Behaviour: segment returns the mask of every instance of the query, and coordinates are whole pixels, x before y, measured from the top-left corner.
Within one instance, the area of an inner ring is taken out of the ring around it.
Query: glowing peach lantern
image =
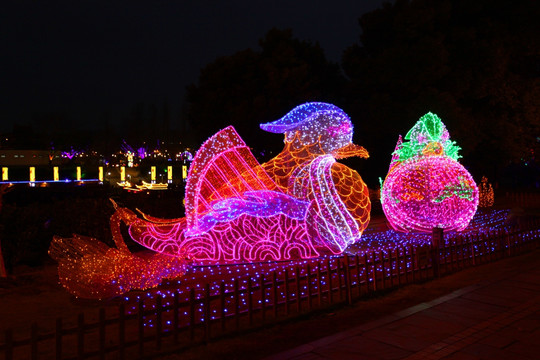
[[[466,228],[476,211],[478,204],[478,189],[470,173],[457,161],[459,148],[449,137],[449,133],[439,117],[431,112],[422,117],[408,133],[405,137],[406,142],[402,142],[400,137],[396,146],[387,176],[381,187],[381,204],[390,224],[395,230],[407,232],[412,231],[430,232],[435,228],[460,231]]]

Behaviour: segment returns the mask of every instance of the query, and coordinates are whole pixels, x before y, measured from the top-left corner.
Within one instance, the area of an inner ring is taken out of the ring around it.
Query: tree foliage
[[[385,148],[387,160],[398,135],[403,133],[423,114],[431,110],[441,116],[452,136],[463,149],[464,163],[472,166],[479,176],[483,173],[492,176],[513,161],[529,161],[539,150],[537,138],[540,134],[540,35],[537,20],[540,15],[538,2],[530,0],[515,2],[504,0],[480,0],[476,1],[458,0],[398,0],[393,4],[385,4],[383,8],[364,15],[359,20],[362,31],[359,44],[353,45],[344,52],[342,65],[351,82],[347,93],[350,113],[361,118],[361,125],[371,142]],[[384,159],[381,154],[372,152],[375,161],[380,162]]]
[[[191,134],[195,134],[194,141],[200,143],[218,130],[233,124],[243,138],[250,139],[257,139],[257,144],[250,144],[262,150],[280,147],[280,139],[273,136],[263,136],[258,124],[278,119],[295,106],[306,101],[320,101],[339,102],[344,80],[340,73],[339,65],[328,62],[320,45],[295,39],[291,30],[271,29],[259,43],[260,47],[258,51],[249,49],[238,52],[230,56],[220,57],[201,70],[198,84],[192,84],[187,89],[188,110],[187,115]]]

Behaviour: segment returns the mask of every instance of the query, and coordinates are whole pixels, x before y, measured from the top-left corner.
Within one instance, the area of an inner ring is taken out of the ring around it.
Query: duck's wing
[[[252,154],[250,150],[231,125],[214,135],[204,143],[198,151],[191,166],[187,180],[185,201],[187,224],[189,229],[197,229],[201,217],[213,210],[212,205],[223,200],[230,198],[244,199],[246,193],[263,190],[280,191],[275,183],[261,166]]]

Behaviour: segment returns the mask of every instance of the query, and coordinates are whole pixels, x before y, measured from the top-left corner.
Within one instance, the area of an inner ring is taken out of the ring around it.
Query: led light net
[[[399,139],[395,149],[387,176],[382,185],[381,196],[382,207],[391,226],[396,230],[406,232],[413,231],[430,232],[437,227],[446,230],[455,230],[459,231],[465,229],[474,215],[478,205],[478,189],[472,177],[466,169],[457,161],[459,148],[454,142],[449,139],[449,134],[439,117],[433,113],[428,113],[420,119],[405,137],[406,143]]]

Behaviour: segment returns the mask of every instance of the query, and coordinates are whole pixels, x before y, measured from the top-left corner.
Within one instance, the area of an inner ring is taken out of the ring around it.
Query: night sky
[[[160,106],[167,100],[173,118],[178,115],[187,85],[197,81],[200,69],[220,56],[230,55],[247,48],[258,49],[258,41],[273,27],[280,29],[291,28],[295,38],[320,43],[330,61],[339,62],[344,49],[358,41],[360,33],[358,18],[364,13],[380,7],[383,0],[285,1],[260,2],[252,1],[131,1],[127,2],[105,1],[13,1],[3,5],[0,14],[1,71],[0,104],[1,131],[11,131],[13,124],[32,124],[35,114],[52,113],[65,114],[75,128],[97,128],[106,113],[111,122],[120,122],[137,102]]]

